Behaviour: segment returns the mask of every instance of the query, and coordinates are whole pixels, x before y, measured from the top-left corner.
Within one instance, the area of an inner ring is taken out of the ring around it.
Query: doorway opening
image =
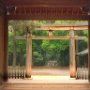
[[[87,46],[86,48],[88,42],[87,38],[88,36],[87,29],[88,31],[87,25],[87,21],[71,21],[49,20],[36,20],[24,21],[13,20],[9,21],[9,28],[8,33],[9,31],[8,54],[8,69],[9,73],[8,74],[9,78],[24,78],[26,77],[26,73],[30,74],[31,76],[34,75],[56,75],[61,76],[66,75],[77,78],[77,75],[81,76],[82,75],[77,73],[81,71],[78,69],[78,65],[80,65],[84,67],[83,62],[87,63],[87,60],[81,61],[77,61],[77,57],[79,57],[80,53],[81,52],[77,50],[80,48],[81,48],[80,50],[87,48]],[[77,41],[81,43],[80,46],[76,43]],[[85,75],[85,79],[88,76],[85,71],[86,77]],[[82,56],[86,59],[88,57],[86,56]],[[79,41],[82,40],[82,43]],[[78,46],[78,48],[76,47]],[[45,73],[44,71],[45,69]],[[87,67],[88,69],[88,66]]]
[[[34,46],[33,44],[36,44],[37,46],[38,47],[33,47],[33,53],[32,51],[33,55],[33,60],[32,58],[33,62],[32,60],[33,65],[32,70],[33,68],[32,75],[47,75],[56,76],[54,75],[59,76],[69,76],[69,54],[70,56],[69,51],[69,40],[33,40],[33,42],[32,45]]]

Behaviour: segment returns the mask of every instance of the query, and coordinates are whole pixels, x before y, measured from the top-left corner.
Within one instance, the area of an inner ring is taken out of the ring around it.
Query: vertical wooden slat
[[[74,31],[72,29],[70,32],[71,39],[70,37],[70,77],[75,78],[76,76],[76,66],[75,53],[75,38]]]

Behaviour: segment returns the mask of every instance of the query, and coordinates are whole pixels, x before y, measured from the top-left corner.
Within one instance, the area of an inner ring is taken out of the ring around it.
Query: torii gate
[[[29,31],[27,34],[26,36],[15,36],[15,39],[23,39],[27,40],[27,51],[25,52],[27,52],[26,67],[26,75],[27,79],[29,77],[31,77],[31,73],[32,69],[31,71],[32,65],[32,40],[35,40],[33,39],[38,40],[44,40],[42,39],[49,40],[56,40],[54,39],[63,40],[70,40],[70,77],[74,77],[75,79],[76,75],[76,51],[75,44],[75,40],[81,40],[88,39],[84,36],[75,36],[74,31],[77,30],[88,30],[88,26],[86,25],[82,25],[70,26],[66,26],[54,25],[50,26],[52,25],[44,25],[39,28],[35,28],[35,30],[44,30],[42,31],[47,30],[48,32],[48,36],[33,36],[31,31],[29,30],[28,31],[28,26],[27,29],[28,32]],[[63,30],[70,31],[70,35],[68,36],[53,36],[53,30],[56,30],[54,31],[59,30]]]

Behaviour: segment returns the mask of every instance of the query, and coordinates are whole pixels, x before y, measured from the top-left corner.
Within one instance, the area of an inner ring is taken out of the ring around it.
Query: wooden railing
[[[22,78],[22,79],[25,78],[25,67],[18,67],[20,66],[14,67],[10,67],[9,65],[8,70],[8,78],[16,79],[17,77],[17,79]]]
[[[88,66],[88,49],[86,49],[76,54],[76,62],[77,66],[76,64],[77,72],[77,77],[75,78],[80,79],[88,79],[89,72],[88,74],[89,71]]]
[[[88,68],[86,67],[78,67],[77,70],[77,79],[88,79]]]
[[[15,67],[10,67],[9,65],[8,70],[8,78],[11,79],[24,79],[25,78],[25,74],[26,72],[25,67],[17,67],[19,66]],[[88,79],[88,68],[86,67],[78,67],[77,70],[77,77],[75,78],[80,79]]]

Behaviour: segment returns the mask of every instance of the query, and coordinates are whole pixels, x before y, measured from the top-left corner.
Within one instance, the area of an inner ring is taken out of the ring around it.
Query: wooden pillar
[[[27,54],[27,55],[26,59],[27,57],[26,62],[26,78],[31,78],[31,74],[32,62],[32,40],[31,35],[32,34],[28,33],[27,38],[27,52],[26,50]]]
[[[7,65],[7,55],[8,41],[8,27],[7,18],[4,16],[0,16],[0,78],[2,78],[5,82],[8,78]]]
[[[71,30],[70,33],[70,77],[75,78],[76,76],[76,66],[75,53],[75,39],[74,30]]]
[[[4,81],[7,81],[8,79],[8,21],[7,16],[5,16],[4,21],[4,66],[3,64],[4,72],[4,78],[3,76]]]
[[[89,68],[88,73],[88,79],[90,83],[90,19],[88,22],[88,70]]]
[[[3,18],[5,17],[1,16],[0,17],[0,80],[3,79],[4,73],[3,64],[4,66],[4,19]]]

